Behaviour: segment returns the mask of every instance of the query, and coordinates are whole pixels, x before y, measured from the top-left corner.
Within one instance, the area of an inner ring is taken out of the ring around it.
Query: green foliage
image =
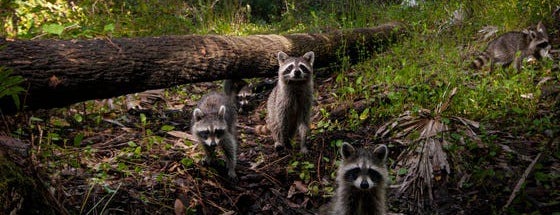
[[[19,109],[21,104],[20,105],[20,101],[19,94],[25,91],[23,87],[19,85],[23,84],[24,78],[20,76],[12,76],[12,72],[11,70],[0,67],[0,99],[6,96],[10,96],[12,99],[17,109]]]
[[[163,125],[160,130],[166,132],[171,131],[175,129],[175,127],[171,125]]]
[[[305,183],[309,183],[311,179],[312,175],[315,171],[315,165],[312,163],[308,161],[298,161],[296,160],[291,162],[287,169],[288,173],[297,173],[300,180],[304,181]]]
[[[75,27],[84,19],[84,15],[82,8],[71,2],[60,0],[49,1],[45,0],[14,0],[10,5],[14,13],[4,18],[6,20],[4,28],[8,29],[6,33],[8,37],[14,37],[31,38],[41,33],[54,34],[60,36],[66,29]]]

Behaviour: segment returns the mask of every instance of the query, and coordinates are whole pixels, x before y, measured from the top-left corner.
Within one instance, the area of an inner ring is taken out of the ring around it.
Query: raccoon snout
[[[299,78],[302,76],[302,72],[299,70],[295,70],[294,73],[294,77]]]
[[[368,189],[369,187],[369,182],[368,184],[367,180],[362,180],[362,182],[360,184],[360,188],[363,189]]]
[[[211,147],[213,147],[217,145],[217,141],[213,139],[208,139],[205,141],[206,145],[207,145]]]

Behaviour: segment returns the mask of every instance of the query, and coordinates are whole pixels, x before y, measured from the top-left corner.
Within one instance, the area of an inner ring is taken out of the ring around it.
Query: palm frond
[[[479,128],[479,123],[471,120],[456,116],[450,117],[451,120],[445,121],[442,115],[450,106],[453,96],[458,92],[456,87],[449,92],[444,94],[445,99],[436,106],[434,111],[422,109],[415,113],[407,111],[396,118],[386,123],[377,130],[376,135],[379,138],[387,138],[390,136],[408,147],[397,157],[397,166],[400,168],[407,168],[406,174],[397,177],[397,182],[401,185],[399,191],[401,195],[406,195],[414,200],[414,204],[411,204],[411,209],[420,212],[424,210],[426,203],[433,205],[434,196],[433,192],[435,184],[440,181],[445,180],[452,170],[445,148],[449,145],[448,139],[450,128],[461,129],[469,137],[474,139],[478,138],[474,129]]]

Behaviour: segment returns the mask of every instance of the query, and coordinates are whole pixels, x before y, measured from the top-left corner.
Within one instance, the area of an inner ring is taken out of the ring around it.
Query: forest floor
[[[322,74],[315,79],[316,103],[313,108],[312,132],[309,143],[312,147],[308,155],[299,154],[298,145],[282,153],[275,152],[271,138],[254,134],[253,128],[264,123],[266,98],[273,85],[267,83],[252,101],[253,106],[239,114],[239,160],[236,170],[240,180],[236,185],[227,180],[224,165],[209,167],[200,165],[202,150],[189,134],[191,112],[201,95],[211,90],[221,90],[219,82],[185,85],[175,89],[155,91],[108,100],[79,103],[68,108],[30,112],[6,118],[6,126],[17,131],[24,142],[32,144],[32,163],[55,200],[72,214],[169,214],[176,210],[193,214],[312,214],[329,201],[334,187],[334,174],[339,158],[337,145],[344,140],[359,145],[386,143],[389,147],[389,168],[393,183],[388,193],[389,210],[396,213],[413,214],[416,209],[411,197],[400,195],[394,179],[399,172],[396,161],[405,147],[397,140],[376,138],[375,133],[384,122],[364,123],[356,129],[342,130],[327,130],[317,122],[344,121],[349,107],[359,109],[360,101],[350,104],[336,104],[331,97],[334,75]],[[560,161],[553,154],[558,148],[560,140],[557,134],[537,136],[511,133],[505,120],[487,128],[485,133],[494,137],[495,146],[482,146],[450,156],[472,161],[496,153],[479,168],[493,171],[470,171],[458,164],[453,164],[454,169],[435,185],[432,202],[426,199],[424,212],[444,214],[483,214],[500,211],[510,197],[518,182],[523,181],[524,185],[511,205],[515,212],[548,214],[558,212],[560,197],[558,180],[543,184],[535,179],[547,174],[557,177],[560,173]],[[558,101],[558,80],[550,80],[548,85],[554,92],[542,98],[540,115],[559,114]],[[538,156],[538,175],[523,176],[524,172],[534,170],[529,164]],[[486,181],[477,181],[473,174],[489,174]],[[534,147],[543,144],[552,150]],[[329,115],[319,114],[326,109]]]

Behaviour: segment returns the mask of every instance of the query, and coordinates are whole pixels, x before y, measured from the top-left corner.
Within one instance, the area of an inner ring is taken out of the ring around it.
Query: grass
[[[540,86],[535,83],[547,76],[560,77],[559,73],[550,73],[554,62],[546,61],[537,66],[528,66],[519,74],[511,68],[499,69],[491,74],[487,69],[477,72],[466,69],[475,55],[484,48],[487,42],[478,38],[476,32],[486,25],[498,26],[499,33],[524,28],[541,20],[551,21],[550,13],[560,4],[560,0],[547,1],[541,0],[473,1],[449,0],[444,4],[439,1],[429,1],[416,7],[404,7],[398,4],[378,3],[362,0],[347,1],[342,5],[337,1],[285,1],[275,4],[263,4],[262,0],[232,1],[199,0],[181,1],[164,0],[128,1],[99,1],[85,0],[70,4],[61,0],[50,1],[32,0],[28,1],[10,1],[1,5],[13,9],[0,12],[4,27],[0,29],[0,36],[20,39],[43,38],[71,39],[76,38],[157,36],[162,35],[199,34],[245,35],[275,33],[282,34],[301,32],[321,32],[330,30],[373,26],[390,21],[400,21],[407,24],[411,33],[409,37],[382,53],[377,53],[355,65],[344,64],[334,71],[336,81],[330,93],[338,103],[343,104],[359,99],[377,102],[381,94],[388,98],[388,102],[378,102],[372,107],[360,111],[350,110],[345,122],[320,121],[314,134],[333,129],[354,130],[365,124],[380,125],[406,111],[416,111],[422,109],[434,110],[447,92],[456,87],[458,91],[443,117],[458,116],[481,122],[484,128],[497,129],[504,124],[513,133],[538,135],[548,130],[558,130],[557,119],[539,114]],[[68,119],[60,120],[53,119],[29,120],[27,126],[31,129],[45,130],[44,137],[46,145],[45,158],[65,150],[52,143],[79,144],[86,134],[77,134],[66,131],[64,122],[81,125],[81,120],[100,123],[104,115],[117,114],[103,106],[95,105],[93,101],[88,101],[80,113],[67,113],[61,109],[62,115],[68,115]],[[156,130],[165,125],[150,124],[143,119],[137,123],[145,137],[142,143],[131,143],[123,148],[123,153],[115,163],[118,174],[142,175],[141,165],[132,164],[162,143],[162,137],[149,128]],[[490,156],[480,158],[463,158],[473,163],[463,165],[474,173],[473,178],[480,182],[498,175],[492,170],[484,170],[477,166],[487,165]],[[308,181],[314,167],[308,163],[294,163],[292,170],[298,172],[301,180]],[[460,25],[454,26],[447,24],[454,10],[462,8],[469,14]],[[96,183],[110,176],[106,172],[116,168],[106,165],[95,166]],[[482,140],[496,155],[497,148],[492,135],[483,135]],[[79,166],[79,158],[62,156],[60,160]],[[462,148],[449,149],[459,151],[480,149],[475,143]],[[44,162],[50,165],[64,165],[53,160],[49,158]],[[123,97],[115,99],[117,105],[126,106]],[[251,14],[250,10],[257,11],[262,10],[271,12],[258,15]],[[181,87],[169,89],[177,94],[184,94]],[[90,128],[92,133],[101,132],[103,128]],[[85,149],[83,156],[91,156],[91,149]],[[14,26],[14,16],[21,17]],[[44,27],[54,23],[54,30]],[[328,115],[327,111],[322,111],[323,117]],[[62,31],[55,30],[62,27]]]

